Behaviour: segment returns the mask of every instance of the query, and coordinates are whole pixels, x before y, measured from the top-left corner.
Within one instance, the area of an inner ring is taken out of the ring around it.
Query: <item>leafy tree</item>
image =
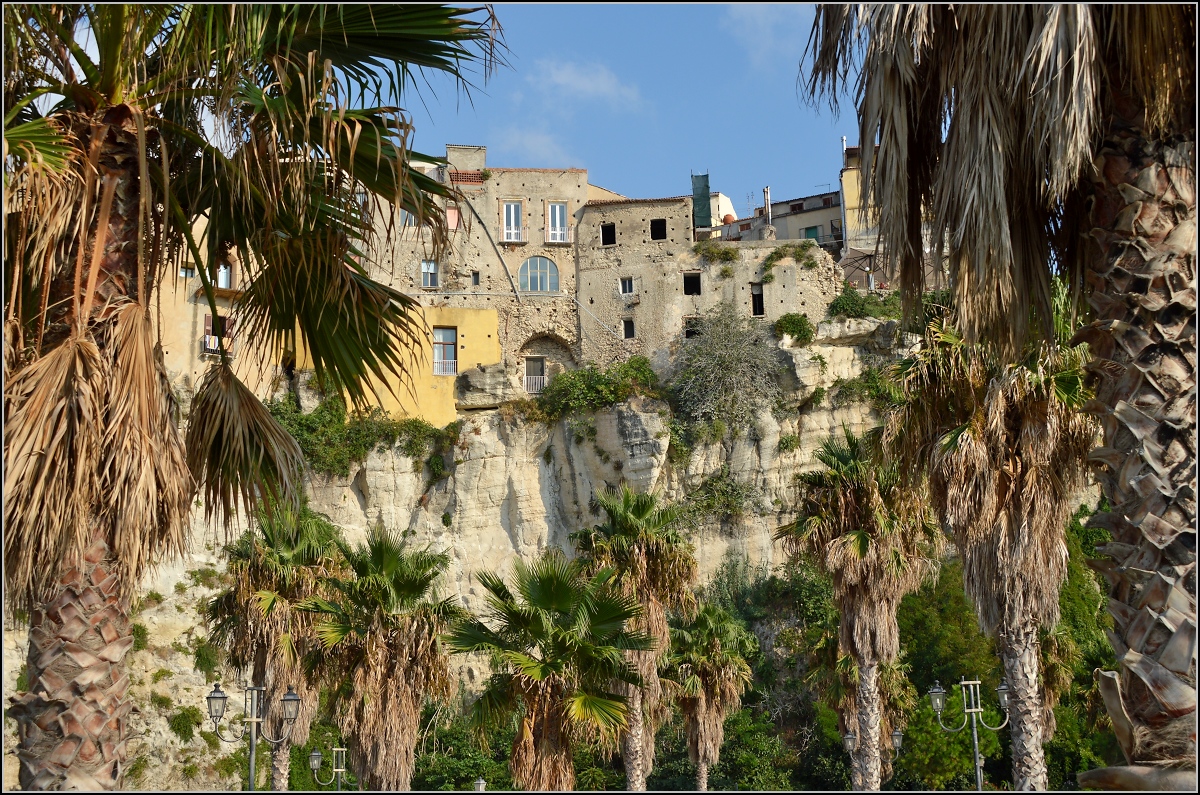
[[[411,125],[396,103],[419,69],[465,78],[466,68],[494,53],[491,13],[440,6],[17,4],[4,5],[4,203],[8,216],[4,263],[4,546],[6,595],[39,629],[28,651],[30,690],[9,712],[21,727],[21,786],[103,790],[122,786],[130,709],[124,660],[131,643],[129,606],[144,572],[158,560],[183,552],[194,488],[203,488],[205,509],[231,517],[238,495],[250,508],[265,496],[298,497],[300,451],[235,375],[225,350],[198,385],[185,448],[151,307],[185,262],[198,267],[209,307],[216,307],[210,269],[237,251],[248,278],[235,309],[241,329],[276,353],[304,347],[318,372],[331,374],[355,401],[365,399],[368,375],[402,381],[421,328],[412,299],[369,278],[370,251],[383,251],[396,225],[373,223],[374,210],[403,209],[430,225],[438,248],[448,236],[437,200],[455,192],[409,166]],[[55,653],[62,643],[79,643],[87,656]],[[367,194],[373,212],[363,212],[358,193]]]
[[[572,751],[579,743],[597,739],[611,741],[628,725],[628,706],[625,697],[611,688],[614,682],[640,687],[641,682],[623,652],[652,650],[652,637],[627,628],[642,612],[636,601],[613,588],[614,573],[607,568],[588,578],[580,561],[568,562],[558,550],[548,550],[534,563],[514,562],[514,589],[489,570],[475,575],[487,593],[486,623],[475,616],[458,623],[448,637],[449,646],[458,653],[484,652],[489,654],[494,672],[472,708],[472,725],[480,735],[517,715],[519,723],[510,758],[513,784],[527,790],[570,790],[576,785]]]
[[[916,589],[936,569],[941,536],[926,514],[916,490],[904,488],[895,466],[875,464],[864,442],[847,428],[842,439],[830,437],[815,455],[826,469],[800,474],[801,500],[797,521],[776,530],[790,556],[807,555],[833,579],[833,596],[839,612],[839,642],[835,648],[852,656],[857,667],[855,698],[851,704],[856,714],[858,743],[854,758],[855,789],[877,790],[881,782],[880,756],[885,739],[880,731],[884,717],[880,688],[881,666],[895,661],[899,648],[896,611],[902,596]]]
[[[671,652],[668,663],[678,687],[678,701],[683,715],[689,758],[697,767],[696,790],[708,791],[709,766],[719,763],[726,717],[740,708],[742,695],[754,679],[747,658],[757,650],[757,639],[724,609],[705,603],[691,622],[671,628]]]
[[[930,323],[921,349],[894,367],[904,398],[886,420],[885,444],[896,456],[909,484],[928,476],[933,510],[951,532],[964,564],[964,582],[984,632],[995,637],[1011,691],[1010,723],[1013,742],[1014,785],[1019,789],[1047,787],[1043,745],[1053,734],[1053,699],[1039,660],[1039,628],[1050,631],[1058,621],[1059,590],[1066,576],[1068,555],[1064,536],[1072,492],[1083,484],[1086,458],[1095,436],[1096,424],[1078,411],[1090,396],[1083,383],[1086,352],[1049,343],[1035,344],[1018,364],[1003,365],[990,347],[968,344],[944,318]]]
[[[321,578],[331,573],[338,529],[304,505],[297,511],[286,505],[259,513],[256,529],[251,529],[223,550],[233,584],[202,606],[202,615],[211,627],[209,642],[224,652],[232,665],[249,674],[252,684],[267,687],[263,694],[267,704],[277,703],[291,685],[301,698],[298,716],[286,741],[272,747],[272,788],[287,791],[291,745],[305,745],[317,705],[317,691],[310,677],[302,671],[301,658],[317,643],[311,614],[295,609],[297,603],[318,593]],[[280,737],[286,732],[278,710],[269,710],[264,728],[271,737]]]
[[[620,688],[629,700],[628,726],[621,734],[622,755],[630,790],[643,790],[654,763],[654,734],[667,716],[660,706],[662,691],[657,669],[669,652],[671,637],[667,619],[668,610],[691,614],[696,607],[692,589],[696,579],[697,568],[692,546],[682,536],[677,525],[682,512],[674,506],[660,506],[654,494],[636,494],[626,485],[620,491],[606,490],[596,495],[596,502],[607,517],[605,523],[571,535],[589,574],[610,568],[614,573],[613,584],[625,597],[635,600],[642,609],[629,626],[652,637],[656,646],[651,650],[626,653],[642,684]]]
[[[326,577],[322,580],[331,593],[329,597],[313,596],[298,605],[316,617],[315,632],[321,644],[305,658],[307,670],[320,675],[330,687],[332,711],[347,743],[349,762],[356,776],[371,789],[410,789],[414,766],[414,756],[422,708],[427,698],[446,701],[453,685],[448,656],[440,637],[462,613],[452,597],[438,601],[434,587],[449,565],[449,556],[424,549],[411,549],[400,534],[376,525],[363,543],[352,547],[339,538],[335,542],[351,576]]]
[[[1077,336],[1105,361],[1093,371],[1104,445],[1095,452],[1109,509],[1091,521],[1112,531],[1110,590],[1119,673],[1105,673],[1099,681],[1129,767],[1080,777],[1092,787],[1192,787],[1195,767],[1195,684],[1187,654],[1196,617],[1192,587],[1177,582],[1184,619],[1165,619],[1179,640],[1142,648],[1142,624],[1133,620],[1149,587],[1142,571],[1156,571],[1175,582],[1177,567],[1195,563],[1195,323],[1195,75],[1196,10],[1184,5],[977,6],[913,5],[821,5],[810,38],[809,90],[836,103],[854,70],[861,148],[864,205],[877,207],[883,260],[899,270],[907,305],[915,309],[924,277],[923,240],[935,240],[934,265],[949,267],[957,321],[969,341],[999,340],[1007,357],[1019,356],[1033,315],[1039,337],[1054,339],[1050,264],[1087,291],[1093,319]]]

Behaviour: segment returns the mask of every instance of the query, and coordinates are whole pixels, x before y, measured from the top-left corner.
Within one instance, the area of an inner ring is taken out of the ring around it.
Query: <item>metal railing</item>
[[[562,228],[548,228],[546,231],[546,243],[551,244],[570,244],[574,242],[573,228],[567,227]]]
[[[515,228],[505,226],[502,231],[502,238],[501,242],[508,243],[521,243],[528,242],[528,227],[523,227]]]
[[[525,375],[525,389],[527,393],[534,394],[538,394],[543,391],[547,383],[548,377],[544,375],[539,376],[535,375]]]
[[[202,335],[200,339],[200,351],[202,355],[219,355],[220,351],[220,337],[217,335]],[[234,340],[231,338],[225,338],[224,342],[226,351],[230,356],[234,355]]]
[[[434,360],[434,375],[457,375],[458,369],[458,363],[457,359],[452,359],[446,360]]]

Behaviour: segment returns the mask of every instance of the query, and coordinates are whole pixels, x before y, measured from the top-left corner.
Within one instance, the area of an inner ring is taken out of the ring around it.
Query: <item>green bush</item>
[[[150,703],[152,707],[161,710],[166,710],[171,709],[174,705],[174,703],[170,697],[153,691],[150,695]]]
[[[602,371],[594,365],[558,374],[552,378],[537,398],[537,404],[549,421],[553,422],[565,416],[577,416],[621,402],[636,394],[654,395],[658,379],[645,356],[633,356],[629,360],[612,366]]]
[[[898,386],[888,378],[880,368],[868,367],[858,376],[852,379],[835,379],[833,386],[835,391],[831,403],[836,408],[852,403],[868,403],[877,410],[882,411],[899,404],[901,397]]]
[[[227,577],[220,572],[213,566],[209,565],[197,569],[187,571],[186,574],[192,581],[193,585],[210,589],[217,589],[223,587],[226,583]]]
[[[193,652],[193,665],[195,670],[204,674],[207,682],[211,682],[217,677],[217,673],[221,660],[221,650],[204,638],[195,648]]]
[[[199,708],[195,706],[183,706],[168,719],[168,725],[171,731],[179,738],[182,743],[188,743],[192,741],[195,735],[195,730],[204,724],[204,717]]]
[[[896,319],[901,317],[901,296],[899,291],[892,291],[881,299],[877,293],[861,293],[846,281],[841,294],[834,299],[829,306],[828,313],[830,317]]]
[[[210,752],[215,752],[219,750],[220,746],[220,741],[219,737],[215,732],[204,730],[199,732],[200,736],[205,743]]]
[[[452,518],[450,513],[444,512],[442,515],[441,519],[443,526],[448,527],[452,526]]]
[[[167,669],[160,669],[156,670],[152,677],[152,683],[156,684],[164,679],[173,677],[174,673]]]
[[[184,765],[181,772],[184,781],[192,781],[199,775],[199,767],[194,763],[189,763]]]
[[[348,476],[351,464],[363,461],[371,451],[381,446],[399,445],[404,454],[420,462],[432,453],[444,453],[457,441],[462,425],[458,421],[441,430],[418,418],[393,419],[379,407],[348,416],[344,400],[338,395],[330,395],[308,414],[301,412],[295,399],[289,395],[265,404],[272,415],[298,443],[307,461],[313,470],[327,475]]]
[[[718,471],[706,479],[687,497],[686,508],[688,514],[697,520],[712,518],[725,520],[738,518],[748,510],[757,507],[757,493],[753,487],[739,482],[731,474],[727,465],[723,465]]]
[[[713,240],[704,240],[696,243],[693,247],[694,253],[710,262],[715,263],[719,262],[728,263],[736,262],[739,258],[739,253],[737,248],[719,243]]]
[[[152,590],[145,595],[140,601],[139,610],[153,607],[159,605],[165,600],[161,593]]]
[[[125,775],[126,781],[135,784],[140,783],[151,762],[147,756],[139,756],[127,765],[125,771]]]
[[[134,623],[131,629],[133,640],[132,651],[138,651],[146,649],[148,645],[148,630],[145,625],[138,623]]]
[[[806,315],[797,313],[787,313],[779,318],[775,323],[773,328],[776,336],[782,338],[784,334],[790,335],[800,347],[809,345],[814,340],[816,329]]]
[[[778,445],[779,452],[787,453],[798,449],[800,445],[800,439],[798,435],[792,434],[787,434],[780,437]]]
[[[19,671],[15,686],[16,691],[21,692],[26,692],[29,686],[28,673],[28,668],[27,663],[23,663]]]
[[[174,592],[178,595],[182,595],[186,593],[188,589],[188,587],[186,583],[182,581],[175,583]]]
[[[826,393],[826,388],[818,386],[814,389],[805,402],[802,408],[818,408],[824,400]]]
[[[719,271],[719,276],[726,279],[734,277],[734,268],[730,265],[722,265]]]

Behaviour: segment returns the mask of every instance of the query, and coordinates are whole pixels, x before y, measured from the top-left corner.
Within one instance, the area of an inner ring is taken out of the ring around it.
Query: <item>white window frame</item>
[[[435,289],[439,287],[439,270],[438,263],[434,260],[421,260],[421,285],[423,289]]]
[[[503,203],[503,229],[502,238],[503,242],[524,242],[523,227],[524,214],[522,201],[518,200],[512,201],[506,199]]]
[[[458,341],[457,327],[434,327],[432,334],[434,376],[440,376],[445,375],[450,376],[457,375],[457,369],[458,359],[457,355]],[[442,334],[443,340],[439,338],[439,332],[450,332],[449,335]],[[450,341],[443,338],[447,336],[451,337]]]
[[[215,281],[215,287],[219,289],[232,289],[233,281],[232,277],[233,271],[232,263],[226,262],[218,263]]]
[[[633,277],[621,277],[619,281],[619,288],[620,294],[625,295],[635,294],[636,290]],[[625,287],[628,286],[628,291]]]
[[[549,202],[547,206],[547,242],[554,243],[569,243],[569,237],[568,206],[566,202]]]
[[[519,288],[522,292],[539,293],[556,293],[560,291],[561,279],[560,273],[556,263],[548,257],[534,256],[526,259],[519,268],[518,279]],[[548,267],[543,268],[541,262],[534,261],[545,261]],[[535,264],[539,267],[535,269],[530,265]]]

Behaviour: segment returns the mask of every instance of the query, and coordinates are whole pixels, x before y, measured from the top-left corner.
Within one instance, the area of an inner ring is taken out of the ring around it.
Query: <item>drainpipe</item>
[[[510,285],[519,304],[522,303],[521,296],[505,260],[502,253],[491,235],[487,225],[483,221],[476,209],[467,196],[462,195],[462,199],[466,202],[479,222],[489,240],[503,267],[510,282]]]

